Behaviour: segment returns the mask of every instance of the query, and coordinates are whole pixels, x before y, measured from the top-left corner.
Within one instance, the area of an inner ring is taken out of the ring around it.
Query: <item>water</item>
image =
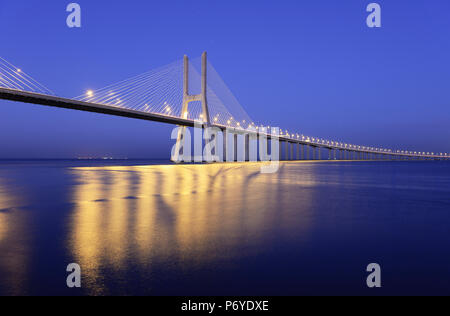
[[[287,295],[322,294],[450,294],[450,162],[356,162],[284,163],[277,174],[260,174],[260,164],[164,165],[141,161],[2,161],[0,165],[0,294],[125,295],[139,294],[162,295]],[[66,288],[66,266],[74,261],[82,267],[82,289]],[[366,288],[367,265],[374,262],[382,266],[382,289]]]

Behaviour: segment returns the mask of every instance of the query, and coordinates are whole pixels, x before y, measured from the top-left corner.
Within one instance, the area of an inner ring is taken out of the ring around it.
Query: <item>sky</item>
[[[209,0],[131,0],[127,1],[77,0],[82,9],[82,28],[68,28],[66,6],[72,1],[58,0],[1,0],[0,5],[0,27],[2,35],[0,56],[17,66],[60,96],[73,97],[83,94],[87,89],[97,89],[180,59],[185,54],[197,58],[204,50],[217,71],[254,121],[308,135],[356,144],[414,151],[450,152],[450,35],[450,2],[446,0],[377,0],[382,9],[382,28],[368,28],[366,6],[373,1],[353,0],[340,1],[332,0],[229,0],[225,1]],[[0,158],[58,158],[97,157],[169,159],[173,142],[170,137],[173,126],[157,123],[0,100]]]

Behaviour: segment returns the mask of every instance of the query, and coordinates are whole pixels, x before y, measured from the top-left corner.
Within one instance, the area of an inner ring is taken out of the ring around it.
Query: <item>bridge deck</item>
[[[84,102],[76,100],[52,96],[29,92],[8,89],[0,87],[0,99],[22,102],[54,107],[76,110],[98,113],[137,119],[160,122],[191,127],[194,126],[194,121],[175,117],[132,110],[124,108],[92,103]]]
[[[31,92],[9,89],[0,87],[0,99],[41,105],[60,108],[98,113],[124,117],[165,123],[189,127],[195,127],[194,120],[180,118],[166,115],[150,113],[112,106],[86,102]],[[342,147],[304,141],[281,136],[280,135],[279,140],[284,142],[300,144],[318,148],[322,148],[334,150],[342,150],[363,153],[401,157],[432,158],[441,158],[448,159],[448,157],[441,157],[437,155],[415,155],[390,152],[383,152],[367,150]],[[231,128],[237,133],[249,133],[249,131]],[[223,130],[227,128],[225,126],[215,125]],[[271,135],[267,135],[267,139],[271,139]]]

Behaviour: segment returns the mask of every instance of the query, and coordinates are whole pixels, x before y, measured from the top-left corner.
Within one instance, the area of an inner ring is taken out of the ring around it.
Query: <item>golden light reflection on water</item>
[[[4,183],[2,179],[0,182],[0,254],[1,258],[0,263],[0,281],[3,287],[9,291],[5,294],[12,295],[24,294],[23,290],[25,286],[24,282],[28,269],[29,241],[25,233],[29,227],[27,217],[22,211],[18,209],[24,202],[23,198],[21,199],[13,193],[14,191],[8,183]]]
[[[95,293],[103,293],[105,289],[100,288],[103,267],[120,272],[135,264],[149,272],[154,264],[175,261],[191,266],[201,266],[213,262],[240,256],[249,256],[264,250],[264,244],[270,241],[273,235],[286,234],[305,236],[309,228],[311,193],[297,189],[315,185],[313,171],[306,174],[293,173],[289,164],[284,164],[277,174],[260,174],[261,164],[246,164],[184,165],[150,166],[89,167],[74,168],[73,172],[79,182],[73,194],[75,209],[71,222],[70,250],[77,261],[83,268],[87,283]]]

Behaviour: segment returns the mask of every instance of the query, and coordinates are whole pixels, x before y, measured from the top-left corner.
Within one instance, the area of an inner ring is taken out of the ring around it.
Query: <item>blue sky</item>
[[[247,0],[135,1],[77,0],[82,9],[82,29],[69,29],[66,25],[66,7],[71,1],[3,0],[0,4],[0,25],[2,32],[0,56],[18,66],[61,96],[70,97],[78,96],[88,89],[96,89],[177,60],[186,54],[196,58],[206,49],[212,63],[243,106],[254,120],[309,135],[355,143],[391,148],[441,152],[450,151],[450,96],[448,89],[450,78],[450,18],[450,2],[446,0],[377,1],[382,7],[382,29],[371,29],[366,26],[366,7],[371,1],[352,0],[342,1],[329,0],[259,1]],[[162,124],[4,101],[0,101],[0,158],[66,158],[82,156],[169,158],[172,126]]]

